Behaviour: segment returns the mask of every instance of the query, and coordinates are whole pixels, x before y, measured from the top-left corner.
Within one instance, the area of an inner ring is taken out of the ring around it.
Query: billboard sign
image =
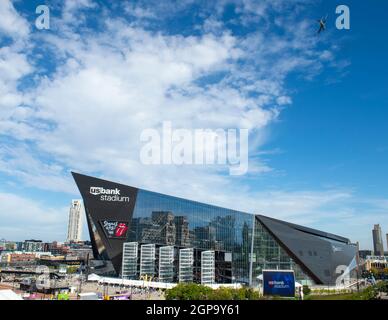
[[[295,297],[295,278],[293,270],[263,270],[263,294],[266,295],[278,296],[291,297]]]
[[[128,229],[128,222],[119,221],[105,220],[100,221],[105,234],[108,238],[124,238],[125,240]]]

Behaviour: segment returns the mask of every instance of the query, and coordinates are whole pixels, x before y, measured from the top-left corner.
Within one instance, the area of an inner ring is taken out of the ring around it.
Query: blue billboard
[[[263,270],[263,294],[266,295],[278,296],[291,297],[295,297],[295,278],[293,270]]]

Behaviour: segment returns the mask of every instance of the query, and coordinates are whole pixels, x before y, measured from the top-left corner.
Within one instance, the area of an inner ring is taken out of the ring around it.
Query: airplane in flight
[[[317,20],[319,24],[319,28],[318,33],[319,35],[322,31],[326,30],[326,24],[328,15],[327,17],[327,14],[325,18],[322,17],[321,19]]]

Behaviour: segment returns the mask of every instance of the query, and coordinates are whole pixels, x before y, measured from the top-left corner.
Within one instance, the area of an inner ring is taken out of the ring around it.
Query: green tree
[[[233,300],[234,296],[233,293],[233,289],[227,288],[218,288],[220,289],[213,290],[210,294],[209,299],[212,300]]]
[[[201,285],[193,283],[180,283],[173,288],[166,291],[166,299],[169,300],[257,300],[261,298],[260,293],[256,290],[251,289],[253,288],[240,288],[238,289],[222,287],[214,290],[206,286]]]
[[[246,289],[244,288],[241,288],[233,290],[233,300],[245,300],[247,299],[246,294]]]
[[[206,300],[210,296],[212,292],[211,288],[205,286],[192,283],[180,283],[173,288],[166,291],[166,300]]]
[[[245,299],[250,300],[256,300],[260,299],[260,293],[258,291],[254,290],[251,288],[244,288],[245,292]]]

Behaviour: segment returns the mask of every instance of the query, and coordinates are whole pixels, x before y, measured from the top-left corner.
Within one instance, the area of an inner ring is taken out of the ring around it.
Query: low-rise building
[[[43,252],[33,252],[15,251],[7,252],[9,251],[5,252],[2,252],[0,256],[0,260],[2,265],[15,265],[32,264],[36,262],[41,256],[45,255],[47,256],[51,256],[51,253]]]
[[[1,240],[0,243],[0,252],[5,251],[13,251],[17,250],[17,246],[16,242],[12,242],[4,240]]]
[[[36,258],[36,255],[33,253],[10,253],[9,256],[9,263],[12,264],[28,263],[35,262]]]
[[[23,250],[25,251],[32,252],[42,252],[47,251],[47,247],[46,243],[43,243],[42,240],[37,240],[31,239],[33,240],[27,240],[24,242],[24,246]]]
[[[58,267],[61,265],[80,265],[84,263],[84,261],[75,256],[70,255],[52,256],[46,255],[42,255],[40,258],[39,263],[48,266],[54,266]]]
[[[68,255],[70,255],[84,261],[86,261],[93,258],[93,252],[91,248],[86,248],[82,249],[70,249],[68,253]]]
[[[365,259],[368,257],[366,256],[371,256],[373,255],[373,251],[371,250],[360,250],[357,252],[359,252],[359,256],[361,259]]]
[[[65,244],[55,241],[53,242],[48,244],[48,250],[46,250],[50,252],[54,255],[65,255],[67,254],[69,250],[69,246],[65,245]]]
[[[370,271],[374,269],[378,271],[383,271],[383,270],[388,268],[388,256],[367,256],[366,260],[365,261],[365,269],[368,271]]]

